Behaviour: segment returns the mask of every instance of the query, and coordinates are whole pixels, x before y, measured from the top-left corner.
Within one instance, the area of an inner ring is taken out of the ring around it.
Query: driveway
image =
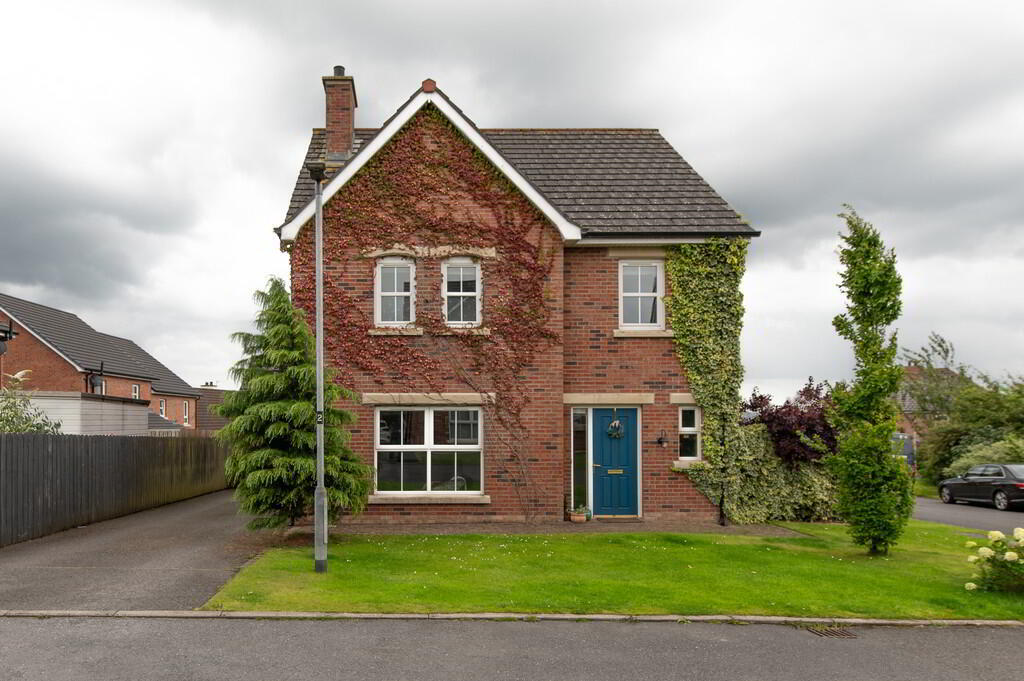
[[[0,549],[0,609],[70,609],[74,610],[151,609],[190,609],[202,605],[258,549],[253,538],[244,529],[245,519],[238,515],[230,491],[222,491]]]
[[[1024,514],[1021,510],[999,511],[991,507],[962,504],[944,504],[939,500],[922,497],[917,497],[914,513],[916,519],[969,528],[976,528],[987,531],[992,530],[999,530],[1009,535],[1015,527],[1024,527]]]
[[[712,624],[564,622],[346,621],[91,619],[1,618],[0,627],[0,677],[52,681],[178,680],[321,679],[447,681],[451,679],[495,681],[537,679],[596,681],[687,679],[703,681],[891,681],[973,681],[985,676],[984,667],[1004,658],[1008,663],[987,675],[1001,679],[1022,679],[1012,653],[1020,649],[1021,629],[943,626],[919,628],[856,627],[854,639],[823,638],[793,626]]]

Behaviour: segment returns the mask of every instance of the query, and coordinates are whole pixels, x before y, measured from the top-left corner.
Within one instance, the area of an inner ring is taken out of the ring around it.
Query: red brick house
[[[757,235],[654,129],[480,129],[429,79],[380,128],[354,128],[357,101],[354,80],[340,67],[324,79],[327,127],[314,129],[305,162],[324,164],[325,342],[328,363],[339,370],[339,381],[356,394],[345,406],[356,413],[351,445],[375,471],[375,487],[365,519],[399,521],[562,520],[567,508],[585,505],[598,517],[710,516],[716,509],[679,470],[700,459],[701,408],[693,399],[665,321],[665,246],[717,237],[749,239]],[[290,258],[293,299],[312,319],[314,300],[314,182],[306,164],[301,168],[284,224],[276,230]]]
[[[97,394],[146,401],[153,416],[150,425],[151,430],[171,430],[177,424],[184,428],[195,428],[199,392],[131,340],[99,332],[72,313],[0,293],[0,326],[11,328],[17,335],[7,343],[6,352],[0,355],[0,375],[28,369],[32,371],[28,387],[33,390]]]

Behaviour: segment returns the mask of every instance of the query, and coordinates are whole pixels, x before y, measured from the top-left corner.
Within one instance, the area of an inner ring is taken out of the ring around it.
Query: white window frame
[[[696,435],[697,445],[697,453],[696,457],[691,457],[683,456],[681,447],[679,448],[678,459],[686,461],[698,461],[702,459],[702,441],[701,432],[703,423],[702,416],[702,411],[700,407],[693,405],[688,405],[679,407],[677,421],[679,435]],[[684,411],[693,411],[695,414],[694,427],[688,427],[684,428],[682,417]]]
[[[442,314],[448,326],[459,328],[472,328],[479,327],[482,322],[482,269],[479,263],[467,257],[457,257],[448,259],[442,262]],[[449,292],[447,287],[448,281],[448,266],[475,268],[476,275],[476,291],[472,294],[461,293],[453,294],[459,297],[474,297],[476,305],[476,322],[455,322],[447,320],[447,313]]]
[[[166,417],[166,399],[159,399],[159,415],[162,417]]]
[[[100,394],[102,395],[106,395],[107,393],[107,384],[106,379],[101,379],[101,385]]]
[[[479,406],[465,405],[439,405],[435,407],[390,405],[376,408],[374,412],[374,430],[373,434],[374,454],[374,494],[379,495],[413,496],[432,495],[458,495],[479,496],[485,494],[484,430],[483,411]],[[377,489],[378,453],[388,451],[411,452],[428,452],[427,467],[426,490],[414,490],[402,491],[388,490],[382,491]],[[480,490],[433,490],[431,451],[448,452],[480,452]],[[380,424],[380,415],[381,411],[418,411],[424,413],[424,445],[381,445],[379,436]],[[433,413],[437,411],[477,411],[478,439],[477,444],[467,445],[452,445],[434,444]]]
[[[141,393],[141,389],[139,384],[132,384],[131,389],[132,399],[140,399]]]
[[[189,423],[189,404],[188,400],[183,400],[183,424],[188,425]]]
[[[400,257],[385,257],[377,260],[374,272],[374,315],[375,325],[379,327],[404,327],[414,325],[416,318],[416,263],[412,259]],[[401,292],[389,292],[385,295],[394,296],[403,296],[407,295],[410,299],[410,319],[406,321],[393,321],[385,322],[381,320],[381,298],[384,293],[381,289],[381,267],[408,266],[410,270],[410,292],[406,294]]]
[[[618,271],[618,290],[619,328],[625,330],[630,329],[665,330],[665,320],[664,299],[665,293],[664,260],[620,260]],[[656,310],[658,317],[658,323],[654,324],[634,323],[626,323],[624,319],[624,300],[626,296],[635,297],[652,297],[650,293],[624,293],[624,269],[628,266],[634,267],[645,266],[653,266],[657,268],[657,291],[654,295],[656,302]]]

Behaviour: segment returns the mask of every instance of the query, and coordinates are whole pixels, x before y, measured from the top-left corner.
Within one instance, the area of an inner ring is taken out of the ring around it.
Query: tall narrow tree
[[[897,410],[894,397],[900,385],[903,371],[895,362],[898,350],[895,331],[890,328],[901,313],[902,280],[896,268],[896,255],[892,249],[887,249],[878,231],[858,215],[851,206],[845,206],[846,212],[840,214],[847,228],[839,254],[843,267],[840,286],[848,300],[845,313],[834,317],[833,325],[839,334],[853,345],[855,360],[855,378],[851,384],[839,383],[832,392],[835,405],[833,416],[838,433],[837,453],[828,460],[839,486],[837,509],[849,526],[854,543],[867,546],[872,554],[886,553],[902,534],[912,509],[911,483],[906,467],[894,454],[893,435],[897,428]]]
[[[264,291],[256,291],[254,298],[260,309],[255,321],[257,333],[237,332],[231,338],[242,345],[244,356],[230,372],[241,388],[225,395],[223,404],[214,408],[218,414],[231,420],[216,436],[232,448],[225,468],[230,485],[234,485],[241,508],[255,518],[248,524],[254,529],[292,524],[311,512],[316,484],[316,457],[315,414],[316,378],[313,337],[301,311],[294,307],[284,282],[273,277]],[[359,513],[365,508],[369,486],[369,470],[349,448],[346,426],[354,420],[352,413],[333,406],[349,393],[332,381],[332,373],[328,371],[325,382],[325,477],[330,521],[336,521],[342,512]]]

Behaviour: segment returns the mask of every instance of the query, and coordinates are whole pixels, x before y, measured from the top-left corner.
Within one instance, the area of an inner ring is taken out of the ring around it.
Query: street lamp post
[[[322,183],[325,173],[325,164],[321,162],[309,162],[306,167],[315,183],[315,309],[316,313],[315,332],[316,354],[316,455],[317,483],[314,496],[314,568],[317,573],[327,572],[327,498],[325,484],[324,441],[324,360],[323,299],[323,226],[322,203]]]

